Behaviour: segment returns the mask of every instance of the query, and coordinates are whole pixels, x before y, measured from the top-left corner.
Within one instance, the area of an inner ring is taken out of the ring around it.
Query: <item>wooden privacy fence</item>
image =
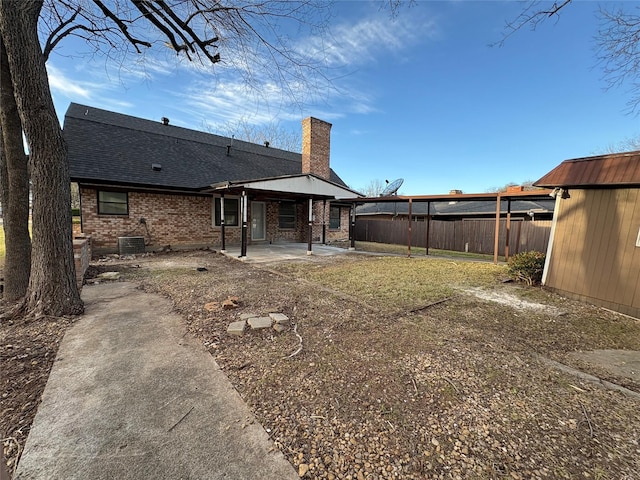
[[[493,254],[495,237],[495,219],[466,219],[446,221],[432,219],[430,223],[430,237],[429,244],[430,248],[485,254]],[[551,228],[551,220],[542,220],[528,221],[512,218],[511,223],[509,255],[513,255],[522,252],[532,250],[546,252]],[[359,219],[356,221],[355,240],[380,243],[408,245],[408,219],[380,220]],[[412,225],[411,246],[425,247],[427,221],[414,221]],[[505,251],[506,229],[506,219],[501,219],[499,229],[499,242],[498,255],[504,255]]]

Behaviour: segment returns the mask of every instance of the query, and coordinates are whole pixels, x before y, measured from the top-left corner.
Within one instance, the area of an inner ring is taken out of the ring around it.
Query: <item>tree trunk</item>
[[[28,312],[35,315],[61,315],[82,313],[83,307],[76,281],[72,239],[72,227],[70,205],[70,182],[66,145],[55,111],[48,82],[44,56],[40,47],[37,26],[43,0],[0,0],[0,33],[4,41],[18,109],[29,148],[33,198],[32,211],[32,239],[33,243],[30,281],[25,298],[25,306]]]
[[[28,158],[24,152],[21,123],[17,108],[7,59],[3,44],[0,38],[0,124],[2,132],[0,136],[0,197],[3,207],[3,225],[5,236],[4,295],[5,300],[13,301],[25,296],[30,279],[31,243],[28,228],[29,204],[29,187]]]

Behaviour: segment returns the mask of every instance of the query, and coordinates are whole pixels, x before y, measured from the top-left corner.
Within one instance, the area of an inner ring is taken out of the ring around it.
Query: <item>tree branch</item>
[[[60,41],[74,29],[78,27],[78,26],[71,27],[63,32],[63,33],[56,37],[66,26],[71,24],[76,18],[81,11],[81,7],[79,5],[70,18],[65,21],[61,22],[50,34],[46,41],[45,46],[43,50],[43,54],[46,62],[48,59],[50,53]]]
[[[137,47],[140,45],[150,48],[152,43],[133,37],[128,31],[128,27],[123,20],[122,20],[104,5],[104,3],[100,0],[92,0],[94,4],[98,6],[105,16],[106,16],[111,20],[117,25],[119,29],[126,38],[134,47],[139,54],[142,51]],[[136,2],[132,0],[135,4]]]
[[[554,2],[551,8],[547,9],[540,9],[541,0],[529,0],[527,5],[513,21],[506,22],[505,31],[501,40],[489,45],[492,46],[503,46],[507,39],[527,25],[534,31],[540,23],[554,16],[559,16],[560,11],[572,2],[572,0],[562,0],[559,5],[558,2]]]

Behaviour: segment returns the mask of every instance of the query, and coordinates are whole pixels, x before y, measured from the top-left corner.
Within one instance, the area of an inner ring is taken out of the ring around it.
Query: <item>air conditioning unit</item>
[[[144,237],[140,236],[135,237],[118,237],[118,251],[120,255],[125,255],[138,254],[145,253],[145,244]]]

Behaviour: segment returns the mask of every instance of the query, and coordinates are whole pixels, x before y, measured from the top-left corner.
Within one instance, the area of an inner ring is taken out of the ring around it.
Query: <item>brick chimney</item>
[[[308,117],[302,121],[302,173],[311,173],[328,180],[330,179],[330,132],[332,125],[329,123],[312,117]]]

